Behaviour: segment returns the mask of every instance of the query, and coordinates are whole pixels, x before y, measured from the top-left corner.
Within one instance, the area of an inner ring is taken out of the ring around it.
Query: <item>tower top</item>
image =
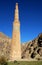
[[[18,3],[15,4],[18,5]]]
[[[18,7],[18,3],[16,3],[15,12],[15,20],[18,21],[19,19],[19,14]]]
[[[16,8],[18,11],[18,3],[16,3]]]

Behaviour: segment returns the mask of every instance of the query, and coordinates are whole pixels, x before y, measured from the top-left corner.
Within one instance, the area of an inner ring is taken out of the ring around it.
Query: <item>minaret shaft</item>
[[[18,3],[16,3],[15,16],[14,22],[13,23],[13,27],[12,38],[12,42],[11,46],[12,44],[11,49],[11,58],[13,61],[16,60],[21,59],[21,46],[20,42],[21,44],[20,37],[20,24],[19,20],[19,16],[18,12],[19,14],[18,9]]]
[[[15,20],[18,21],[19,19],[19,14],[18,7],[18,3],[16,3],[15,14]]]

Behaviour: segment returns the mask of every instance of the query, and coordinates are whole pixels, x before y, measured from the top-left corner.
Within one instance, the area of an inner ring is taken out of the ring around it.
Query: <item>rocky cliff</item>
[[[26,58],[27,59],[31,58],[37,60],[35,59],[40,60],[42,60],[42,33],[38,35],[37,38],[36,38],[33,40],[24,44],[23,43],[21,49],[22,47],[22,58],[25,59]]]

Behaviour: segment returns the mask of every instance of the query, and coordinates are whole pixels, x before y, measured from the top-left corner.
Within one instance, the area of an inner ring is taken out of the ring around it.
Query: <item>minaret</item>
[[[16,3],[15,14],[13,25],[13,30],[12,35],[12,39],[11,52],[11,58],[13,61],[16,60],[21,59],[21,46],[20,42],[21,44],[20,35],[20,26],[19,17],[18,4],[19,3]]]

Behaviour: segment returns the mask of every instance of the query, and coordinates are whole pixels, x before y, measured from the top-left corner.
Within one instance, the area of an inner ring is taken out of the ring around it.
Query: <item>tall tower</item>
[[[11,58],[12,60],[16,60],[21,59],[21,47],[20,42],[21,44],[20,35],[20,26],[19,17],[18,4],[19,3],[16,3],[15,14],[14,23],[13,21],[13,26],[12,39],[12,43],[11,54]]]

